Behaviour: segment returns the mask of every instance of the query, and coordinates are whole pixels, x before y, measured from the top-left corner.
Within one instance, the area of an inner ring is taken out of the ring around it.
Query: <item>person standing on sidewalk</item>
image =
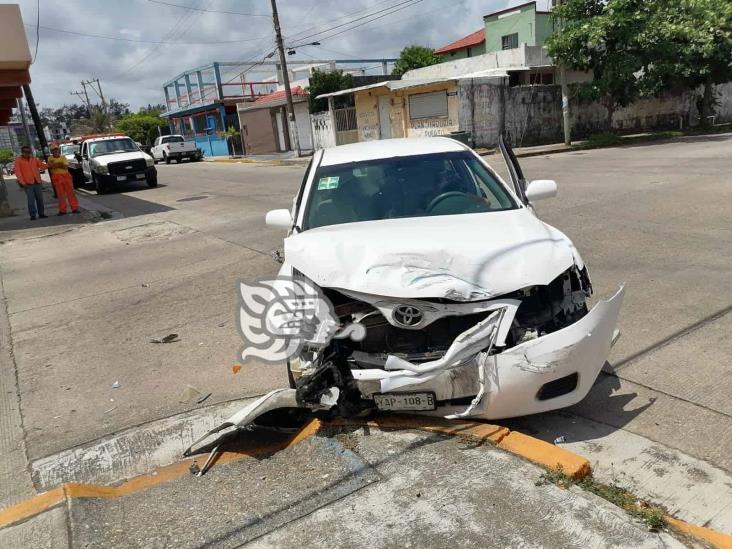
[[[56,192],[58,198],[59,216],[66,215],[66,205],[67,199],[73,213],[79,213],[79,204],[73,188],[73,182],[72,177],[68,169],[68,162],[65,156],[61,155],[58,145],[52,145],[51,150],[52,156],[48,158],[48,163],[51,180]]]
[[[42,193],[42,181],[39,170],[49,166],[32,156],[31,148],[26,145],[21,148],[21,156],[16,159],[14,168],[16,177],[20,188],[24,190],[27,197],[29,214],[31,220],[35,220],[37,215],[41,218],[46,218]]]

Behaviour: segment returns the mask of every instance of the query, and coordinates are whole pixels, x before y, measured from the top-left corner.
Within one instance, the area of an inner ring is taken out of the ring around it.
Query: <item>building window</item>
[[[518,33],[513,33],[513,34],[502,36],[501,40],[502,42],[502,49],[505,50],[518,48]]]
[[[427,118],[444,117],[448,116],[447,93],[445,90],[435,92],[416,94],[409,96],[409,111],[411,120]]]

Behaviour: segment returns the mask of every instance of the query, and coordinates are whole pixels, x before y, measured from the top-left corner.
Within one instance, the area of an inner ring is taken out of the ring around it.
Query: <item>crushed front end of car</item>
[[[325,289],[324,293],[332,303],[341,325],[357,324],[365,327],[365,338],[359,341],[335,339],[325,347],[306,345],[289,364],[298,404],[307,407],[321,406],[323,397],[337,389],[338,397],[333,412],[347,416],[378,410],[408,411],[452,418],[469,416],[496,419],[532,414],[569,406],[578,402],[586,396],[606,360],[613,342],[624,289],[589,310],[587,304],[592,288],[586,269],[573,266],[546,285],[528,287],[488,300],[462,302],[446,299],[396,299],[343,290]]]

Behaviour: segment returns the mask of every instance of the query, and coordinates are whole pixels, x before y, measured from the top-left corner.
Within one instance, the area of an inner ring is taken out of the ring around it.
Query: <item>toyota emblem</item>
[[[401,326],[409,328],[415,327],[421,323],[423,319],[423,312],[417,307],[410,305],[400,305],[395,307],[392,314],[394,322]]]

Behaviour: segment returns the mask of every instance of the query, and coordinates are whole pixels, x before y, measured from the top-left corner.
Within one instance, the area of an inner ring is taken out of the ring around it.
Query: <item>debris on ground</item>
[[[200,469],[195,461],[190,465],[189,470],[192,475],[197,475],[200,473]]]
[[[149,285],[148,283],[142,283],[142,287],[146,288],[150,286]]]
[[[119,381],[115,381],[112,385],[112,389],[113,388],[115,389],[120,387],[120,385]]]
[[[182,403],[190,404],[197,401],[204,396],[202,392],[195,387],[187,385],[180,395],[178,401]]]
[[[170,343],[180,341],[179,335],[175,333],[172,333],[160,338],[151,338],[150,341],[152,343],[156,343],[160,344],[165,343]]]
[[[233,366],[232,365],[232,370],[233,374],[238,374],[241,369],[241,365],[237,364]]]
[[[212,394],[213,393],[208,393],[198,398],[197,401],[198,404],[202,403],[209,398]]]
[[[566,437],[564,436],[560,436],[556,438],[555,438],[553,442],[555,445],[559,444],[567,442],[566,441]]]

